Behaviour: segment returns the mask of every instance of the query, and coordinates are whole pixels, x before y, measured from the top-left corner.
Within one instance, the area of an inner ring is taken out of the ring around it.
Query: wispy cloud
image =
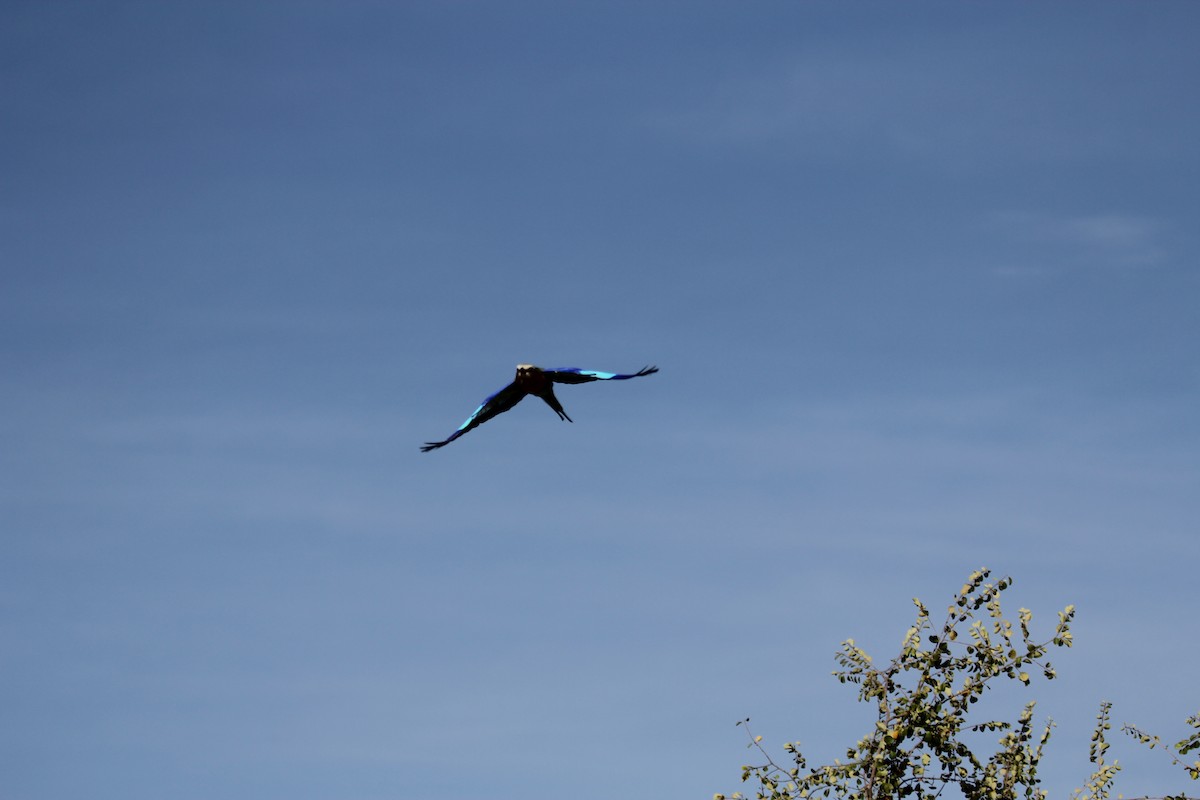
[[[1023,211],[1009,211],[990,214],[982,227],[1000,240],[996,244],[999,250],[1008,254],[1003,264],[994,268],[997,274],[1008,276],[1048,274],[1068,269],[1096,267],[1129,269],[1156,266],[1170,256],[1165,239],[1170,226],[1164,221],[1141,215],[1111,212],[1079,215],[1062,215]]]

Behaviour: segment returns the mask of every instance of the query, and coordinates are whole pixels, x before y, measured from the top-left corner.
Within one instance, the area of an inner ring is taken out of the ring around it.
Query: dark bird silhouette
[[[445,440],[438,442],[428,442],[421,448],[422,452],[427,452],[444,446],[476,427],[498,415],[511,409],[527,395],[533,395],[543,400],[562,420],[573,422],[555,396],[553,389],[553,383],[570,384],[586,383],[598,380],[625,380],[659,372],[657,367],[648,366],[632,374],[620,374],[575,368],[560,368],[545,370],[530,364],[519,364],[513,382],[485,399],[458,429]]]

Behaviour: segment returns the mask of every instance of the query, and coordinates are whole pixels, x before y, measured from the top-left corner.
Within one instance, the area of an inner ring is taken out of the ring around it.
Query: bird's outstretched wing
[[[443,441],[437,442],[428,442],[420,448],[423,453],[445,446],[472,429],[500,414],[512,409],[527,393],[514,382],[485,399],[480,405],[456,431]]]
[[[656,373],[659,368],[652,366],[648,366],[632,374],[620,374],[575,368],[559,368],[543,370],[544,375],[555,383],[572,384],[584,383],[599,380],[624,380]]]

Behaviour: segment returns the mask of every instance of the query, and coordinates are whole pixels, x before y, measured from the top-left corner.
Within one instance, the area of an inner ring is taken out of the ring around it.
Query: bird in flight
[[[422,452],[427,452],[444,446],[476,427],[498,415],[511,409],[527,395],[539,397],[556,412],[561,420],[572,422],[555,396],[553,389],[553,383],[572,384],[586,383],[598,380],[624,380],[657,373],[658,367],[648,366],[632,374],[620,374],[575,368],[542,369],[531,364],[519,364],[513,382],[485,399],[458,429],[445,440],[438,442],[428,442],[420,448]]]

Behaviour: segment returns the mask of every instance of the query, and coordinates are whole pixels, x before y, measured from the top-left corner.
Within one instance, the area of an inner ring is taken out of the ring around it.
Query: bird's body
[[[532,395],[541,399],[554,410],[561,420],[572,422],[555,395],[553,389],[553,383],[574,384],[602,380],[623,380],[652,374],[658,371],[657,367],[646,367],[634,374],[621,374],[571,368],[560,368],[545,370],[530,364],[519,364],[512,383],[485,399],[464,423],[453,434],[443,441],[427,443],[420,449],[425,452],[445,446],[470,430],[494,417],[511,409],[527,395]]]

